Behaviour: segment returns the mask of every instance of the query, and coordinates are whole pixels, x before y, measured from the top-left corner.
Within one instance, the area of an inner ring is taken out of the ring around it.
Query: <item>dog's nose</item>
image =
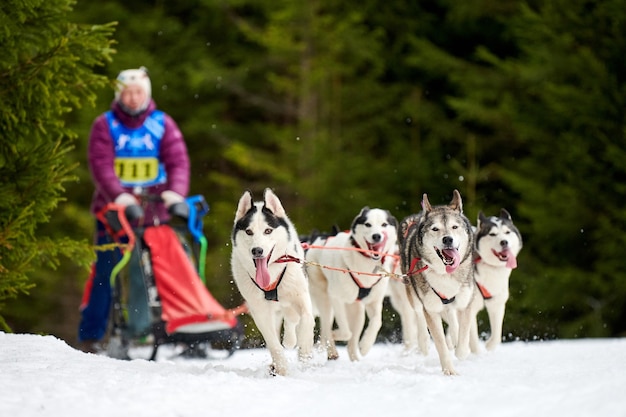
[[[371,237],[373,241],[374,242],[376,243],[381,241],[381,237],[382,238],[380,234],[373,234]]]
[[[508,245],[508,241],[506,240],[502,240],[501,239],[500,244],[502,248],[506,248]]]
[[[263,248],[257,247],[255,247],[251,249],[251,252],[254,257],[262,257],[263,255]]]
[[[451,246],[453,243],[453,237],[449,236],[444,236],[442,239],[443,244],[446,246]]]

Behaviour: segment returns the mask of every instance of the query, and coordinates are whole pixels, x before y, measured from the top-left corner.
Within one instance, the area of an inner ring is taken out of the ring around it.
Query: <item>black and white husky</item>
[[[471,310],[473,319],[470,336],[470,347],[472,352],[477,353],[479,348],[477,323],[475,317],[485,307],[488,314],[491,332],[491,336],[486,343],[486,348],[491,351],[502,342],[502,328],[506,303],[509,297],[509,278],[513,269],[517,267],[517,257],[522,247],[522,238],[518,229],[514,224],[510,214],[502,208],[499,217],[495,216],[487,217],[481,212],[479,213],[475,235],[474,276],[476,287],[475,295],[471,303]]]
[[[231,266],[234,279],[239,290],[246,302],[250,313],[263,337],[272,357],[272,364],[269,371],[273,374],[284,375],[288,372],[287,360],[280,339],[281,328],[284,324],[283,344],[287,348],[298,347],[298,356],[301,361],[307,361],[312,355],[314,332],[314,320],[308,284],[303,265],[304,254],[296,229],[289,219],[279,199],[271,189],[266,188],[263,202],[254,202],[251,192],[247,191],[240,198],[236,212],[232,234],[232,249]]]
[[[470,222],[463,213],[461,195],[454,189],[452,201],[447,205],[432,206],[424,193],[421,212],[407,217],[400,223],[400,248],[402,271],[410,282],[406,290],[415,309],[423,309],[427,325],[436,348],[444,374],[449,375],[456,374],[447,344],[442,319],[448,322],[457,357],[463,359],[469,355],[469,336],[472,317],[468,308],[474,289],[472,256],[474,237]]]
[[[393,264],[394,248],[397,243],[397,220],[385,209],[364,207],[353,220],[350,230],[338,233],[334,236],[319,238],[312,242],[312,247],[306,251],[307,270],[310,281],[311,294],[314,306],[320,318],[320,342],[327,351],[328,360],[338,358],[335,341],[347,341],[347,349],[350,360],[355,361],[368,353],[375,341],[382,324],[382,309],[391,270]],[[336,321],[337,329],[333,332],[333,322]],[[369,322],[364,331],[366,315]]]

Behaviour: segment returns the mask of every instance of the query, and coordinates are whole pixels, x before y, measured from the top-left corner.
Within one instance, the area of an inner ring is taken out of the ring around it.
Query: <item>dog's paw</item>
[[[337,360],[339,357],[339,355],[337,351],[335,346],[333,345],[334,346],[329,346],[327,349],[327,359],[330,360]]]
[[[455,351],[455,354],[457,358],[462,360],[466,359],[469,355],[470,354],[470,350],[469,347],[460,347],[458,345]]]
[[[449,367],[447,368],[443,368],[443,374],[447,376],[455,376],[459,375],[453,367]]]
[[[358,349],[355,348],[349,345],[348,346],[348,353],[349,359],[353,362],[359,361],[360,359],[360,357],[358,353]]]
[[[332,333],[334,341],[347,341],[352,337],[352,333],[348,330],[339,329],[335,329]]]
[[[299,349],[298,352],[298,358],[299,362],[303,363],[307,363],[311,361],[313,358],[313,354],[311,350],[303,349]]]
[[[273,377],[276,376],[283,376],[287,375],[287,371],[286,367],[282,366],[279,366],[274,363],[271,363],[268,369],[269,373],[269,375]]]
[[[374,344],[369,343],[365,343],[361,342],[359,345],[359,349],[361,356],[364,356],[368,354],[371,349],[373,345]]]
[[[496,339],[497,338],[490,337],[487,341],[485,345],[486,349],[490,351],[492,351],[501,343],[500,340]]]

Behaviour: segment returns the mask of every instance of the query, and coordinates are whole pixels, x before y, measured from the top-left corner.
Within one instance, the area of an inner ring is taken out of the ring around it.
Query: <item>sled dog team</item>
[[[382,324],[383,298],[388,296],[401,318],[403,339],[406,349],[416,349],[426,355],[432,337],[444,375],[455,375],[451,350],[460,360],[480,351],[476,316],[483,308],[487,309],[491,332],[485,348],[492,350],[502,341],[502,324],[509,292],[508,280],[522,246],[522,239],[508,212],[503,208],[499,215],[487,217],[481,211],[475,228],[463,213],[461,194],[455,189],[448,205],[431,205],[426,194],[422,195],[422,212],[408,216],[399,223],[388,210],[365,207],[356,215],[349,230],[327,235],[311,236],[303,243],[277,195],[267,187],[261,201],[255,201],[251,192],[244,192],[237,205],[231,239],[232,247],[231,267],[235,282],[271,355],[270,374],[286,375],[289,369],[284,349],[297,348],[299,360],[306,362],[313,354],[315,317],[319,317],[319,340],[329,359],[338,358],[335,342],[346,341],[349,359],[356,362],[372,348]]]

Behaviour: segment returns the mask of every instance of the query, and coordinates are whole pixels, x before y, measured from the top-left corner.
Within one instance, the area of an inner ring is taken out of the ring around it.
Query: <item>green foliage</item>
[[[117,21],[115,62],[75,60],[70,65],[90,67],[101,62],[100,75],[82,73],[61,92],[50,73],[13,70],[16,77],[30,75],[34,83],[3,82],[0,106],[16,110],[2,113],[2,122],[18,130],[23,119],[53,130],[27,107],[36,105],[48,112],[55,110],[67,124],[80,138],[71,150],[62,133],[44,135],[42,129],[28,132],[29,141],[18,140],[0,153],[0,168],[10,162],[14,169],[63,158],[63,166],[51,171],[52,187],[41,185],[52,194],[66,192],[63,204],[28,206],[19,196],[29,175],[8,177],[3,203],[16,208],[12,220],[25,227],[33,216],[47,235],[54,238],[85,239],[91,234],[91,220],[87,210],[92,189],[84,155],[92,119],[110,105],[113,94],[103,81],[123,69],[144,65],[150,69],[154,97],[159,107],[173,116],[185,136],[192,159],[192,193],[204,194],[212,208],[204,224],[210,247],[206,271],[210,290],[228,307],[241,301],[230,277],[230,231],[237,198],[248,188],[258,196],[267,185],[276,190],[300,233],[347,226],[363,205],[388,208],[399,218],[419,210],[421,195],[426,192],[433,203],[447,203],[454,188],[461,190],[466,214],[474,221],[479,210],[491,215],[506,207],[524,235],[524,248],[511,278],[511,293],[504,330],[510,339],[621,335],[626,331],[626,287],[620,254],[626,237],[624,158],[626,154],[625,93],[626,8],[623,0],[564,1],[472,0],[457,2],[438,0],[425,2],[368,0],[356,3],[318,0],[308,2],[183,0],[171,2],[113,0],[103,4],[84,1],[76,4],[72,20],[94,24],[83,29],[93,43],[103,43],[98,51],[83,46],[73,51],[108,53],[106,22]],[[3,20],[2,33],[16,33],[21,17],[37,6],[64,14],[66,2],[33,2]],[[65,108],[78,103],[62,96],[85,86],[98,94],[95,107],[67,113]],[[60,53],[54,36],[41,24],[34,33],[1,42],[49,42],[49,52]],[[26,52],[8,43],[0,62],[19,61]],[[20,100],[13,105],[7,102],[18,92],[16,86],[30,89],[19,93],[28,100],[46,96],[45,102]],[[77,74],[71,66],[56,67],[63,79]],[[57,274],[76,274],[73,262],[67,262]],[[23,265],[31,265],[32,251],[22,260]],[[20,154],[9,162],[5,152]],[[55,147],[43,138],[55,137]]]
[[[528,153],[520,164],[507,170],[510,187],[525,198],[519,208],[520,214],[533,220],[528,228],[532,243],[541,245],[534,255],[544,264],[546,274],[553,277],[551,288],[566,289],[542,309],[563,324],[557,335],[567,337],[584,335],[607,336],[624,332],[624,298],[626,294],[626,276],[619,262],[626,224],[622,208],[626,200],[623,184],[626,174],[623,160],[626,128],[625,107],[626,80],[624,76],[626,69],[622,56],[626,33],[626,10],[620,0],[593,3],[554,1],[535,10],[526,7],[512,26],[523,47],[523,54],[519,59],[509,60],[501,66],[508,78],[522,87],[516,91],[508,115],[513,122],[520,141],[526,144]],[[535,303],[546,294],[547,287],[538,283],[536,291],[532,287],[525,297]],[[542,193],[536,184],[546,184],[550,188]],[[535,276],[528,279],[533,283],[543,279]]]
[[[450,101],[463,119],[487,132],[490,146],[497,146],[507,164],[500,164],[496,171],[512,200],[516,200],[515,209],[526,243],[519,270],[513,273],[512,285],[522,290],[512,296],[510,322],[515,324],[520,337],[529,338],[531,334],[549,337],[607,336],[624,333],[624,298],[626,294],[625,276],[618,264],[626,225],[621,208],[626,200],[623,184],[625,173],[623,161],[625,139],[624,62],[621,58],[626,33],[624,1],[593,2],[557,0],[543,3],[535,9],[525,6],[508,23],[508,33],[520,52],[502,58],[484,48],[477,49],[477,56],[487,68],[475,73],[479,78],[468,76],[461,97]]]
[[[67,18],[73,2],[66,0],[5,1],[0,8],[1,37],[0,47],[3,51],[0,64],[0,163],[0,302],[29,291],[33,286],[28,277],[40,268],[57,268],[62,255],[85,265],[92,256],[87,244],[61,236],[57,238],[42,232],[42,226],[50,221],[51,214],[64,199],[65,183],[76,179],[72,172],[75,167],[68,159],[76,134],[64,123],[63,116],[86,103],[94,104],[93,87],[107,83],[107,78],[92,74],[92,66],[103,64],[112,54],[110,37],[113,31],[111,25],[89,26],[70,23]]]

